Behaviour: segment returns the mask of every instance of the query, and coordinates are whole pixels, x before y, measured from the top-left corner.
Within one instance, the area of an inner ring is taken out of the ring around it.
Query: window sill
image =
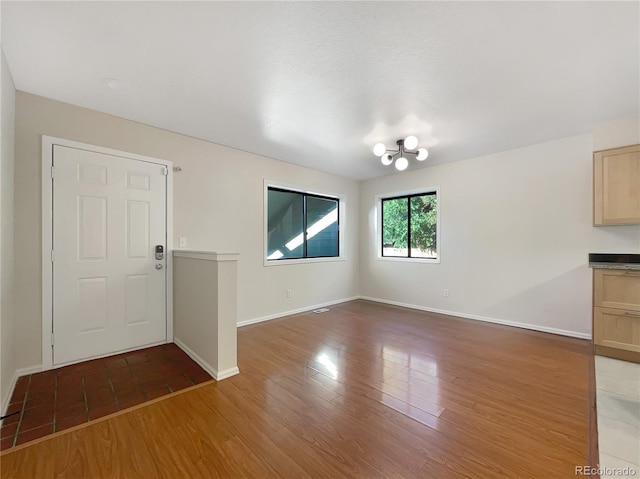
[[[341,256],[339,257],[332,257],[310,258],[293,259],[275,260],[264,260],[264,267],[279,266],[288,265],[303,264],[314,263],[335,262],[346,261],[346,257]]]
[[[431,258],[415,258],[393,257],[387,257],[377,256],[377,260],[383,261],[398,262],[416,263],[427,264],[440,264],[441,261],[439,257],[435,259]]]

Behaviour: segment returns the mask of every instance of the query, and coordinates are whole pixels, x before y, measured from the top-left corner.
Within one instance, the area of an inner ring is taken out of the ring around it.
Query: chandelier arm
[[[382,159],[383,157],[387,156],[391,163],[385,163],[384,158],[382,163],[387,166],[400,157],[403,157],[407,154],[409,154],[416,157],[420,162],[427,158],[425,157],[421,159],[418,158],[421,153],[422,148],[420,148],[413,150],[406,149],[404,143],[404,139],[400,139],[396,141],[397,149],[385,149],[385,154],[382,155]]]

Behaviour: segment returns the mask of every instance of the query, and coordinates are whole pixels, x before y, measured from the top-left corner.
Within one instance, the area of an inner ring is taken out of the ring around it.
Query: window
[[[438,260],[438,212],[437,191],[433,191],[386,198],[381,198],[381,257],[416,258],[432,260]]]
[[[330,197],[273,187],[269,186],[267,193],[267,260],[272,261],[292,259],[338,257],[340,253],[339,242],[339,199]]]

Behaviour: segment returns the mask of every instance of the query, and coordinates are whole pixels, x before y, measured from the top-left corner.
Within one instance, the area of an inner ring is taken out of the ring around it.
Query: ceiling
[[[17,89],[274,158],[356,179],[366,179],[396,172],[395,168],[383,166],[370,150],[377,141],[393,145],[397,139],[413,133],[430,152],[428,160],[419,164],[412,160],[406,175],[416,168],[473,157],[591,131],[594,123],[640,112],[640,4],[636,2],[64,2],[2,2],[2,43]],[[107,86],[105,79],[117,79],[115,91]]]

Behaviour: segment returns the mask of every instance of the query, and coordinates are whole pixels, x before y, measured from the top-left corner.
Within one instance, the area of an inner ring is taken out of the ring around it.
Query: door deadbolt
[[[161,245],[156,245],[155,248],[155,259],[158,260],[163,260],[164,258],[164,247]]]

